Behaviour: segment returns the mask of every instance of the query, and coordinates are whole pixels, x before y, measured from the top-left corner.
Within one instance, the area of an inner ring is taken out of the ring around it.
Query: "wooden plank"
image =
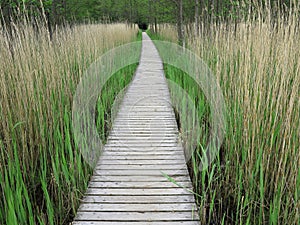
[[[134,131],[118,130],[120,131],[115,131],[112,133],[110,133],[109,139],[118,138],[124,138],[128,137],[129,138],[133,137],[140,138],[146,138],[150,137],[155,138],[165,138],[169,137],[173,138],[175,135],[178,136],[178,133],[174,131],[170,132],[157,132],[153,133],[152,131],[145,131],[147,130],[141,131]]]
[[[126,196],[150,196],[157,195],[155,196],[168,195],[180,195],[178,196],[187,195],[191,195],[192,190],[181,188],[163,188],[159,189],[159,188],[154,189],[150,188],[140,188],[130,189],[118,188],[120,189],[115,188],[109,189],[111,188],[105,188],[107,189],[101,188],[95,188],[89,187],[86,193],[87,196],[96,196],[94,195],[100,196],[104,195],[113,196],[121,196],[119,195]]]
[[[99,212],[99,211],[106,212],[171,212],[184,212],[182,211],[190,212],[196,209],[196,205],[193,203],[180,203],[182,204],[175,203],[157,204],[153,203],[145,204],[138,204],[134,203],[130,204],[126,203],[118,204],[102,204],[88,203],[86,204],[82,204],[80,208],[80,211],[84,211]]]
[[[79,212],[77,215],[77,220],[92,221],[98,220],[105,221],[163,221],[167,220],[176,221],[189,221],[194,219],[195,217],[194,213],[190,212],[175,212],[177,213],[169,212],[116,212],[112,213],[106,212]]]
[[[108,147],[113,148],[120,148],[124,147],[128,149],[138,149],[141,151],[146,151],[155,149],[159,150],[162,148],[171,148],[178,147],[178,144],[174,143],[175,144],[169,143],[148,143],[131,143],[126,145],[119,142],[111,143],[108,142],[107,145]]]
[[[169,160],[182,159],[182,155],[177,154],[171,155],[136,155],[138,154],[132,155],[109,155],[108,153],[101,155],[103,161],[104,160],[109,159],[120,160],[124,160],[122,159],[129,160]]]
[[[121,142],[129,143],[135,145],[133,144],[138,144],[140,145],[142,141],[144,145],[145,144],[170,144],[170,146],[174,146],[174,144],[176,145],[179,140],[178,139],[178,138],[162,136],[161,138],[152,138],[148,137],[138,138],[139,137],[133,138],[124,138],[126,139],[118,138],[112,138],[108,139],[108,144],[113,144],[117,143],[118,144]]]
[[[180,149],[172,147],[164,147],[156,148],[156,151],[153,151],[153,147],[149,147],[139,148],[129,149],[131,148],[124,146],[115,148],[107,145],[107,149],[106,147],[103,151],[103,154],[119,154],[117,153],[124,154],[128,154],[151,155],[160,155],[158,154],[165,155],[174,155],[178,154],[179,155],[183,155],[183,153],[182,149]]]
[[[153,165],[123,165],[117,165],[117,168],[116,165],[106,164],[101,164],[103,165],[98,165],[96,168],[96,170],[154,170]],[[161,165],[160,164],[159,168],[154,168],[157,170],[177,170],[182,169],[186,170],[186,166],[182,164],[168,165],[163,165],[165,164]]]
[[[117,181],[122,182],[134,182],[143,181],[151,183],[152,182],[169,182],[169,179],[161,175],[153,176],[154,175],[144,176],[139,175],[135,176],[112,176],[114,175],[106,176],[98,176],[96,173],[91,179],[91,181],[109,181],[113,182]],[[181,175],[175,175],[177,174],[170,176],[175,182],[186,181],[190,181],[189,177]]]
[[[98,182],[96,181],[92,181],[89,183],[89,187],[103,188],[129,188],[133,189],[138,188],[174,188],[183,187],[191,189],[192,187],[191,182],[187,181],[181,181],[176,183],[168,182],[169,181],[161,182],[152,182],[142,181],[124,182],[118,181],[114,182],[108,181],[102,181]]]
[[[124,147],[120,148],[108,148],[103,151],[102,155],[112,155],[110,156],[117,155],[129,155],[127,156],[134,155],[149,155],[149,156],[153,155],[158,156],[163,155],[167,156],[168,155],[184,155],[184,153],[183,151],[178,149],[179,150],[174,149],[174,150],[167,148],[166,149],[156,148],[154,152],[153,149],[153,147],[151,147],[147,149],[143,149],[143,151],[140,150],[142,149],[134,148],[136,149],[131,149],[127,147]]]
[[[183,152],[181,150],[177,151],[170,151],[172,150],[166,151],[168,150],[162,151],[153,151],[155,152],[147,151],[129,151],[126,149],[124,150],[114,151],[110,150],[104,151],[101,157],[108,156],[137,156],[135,155],[142,156],[147,156],[151,157],[153,156],[158,157],[162,157],[166,156],[169,157],[178,156],[182,156],[183,154]]]
[[[175,195],[153,196],[155,195],[149,196],[106,196],[102,195],[104,196],[86,196],[82,201],[82,202],[87,203],[116,203],[120,204],[125,203],[137,203],[141,204],[156,203],[195,203],[195,200],[193,195],[183,195],[179,197]]]
[[[97,165],[102,165],[106,164],[119,165],[123,164],[130,165],[154,165],[169,164],[173,165],[174,164],[185,164],[185,160],[183,159],[165,160],[116,160],[112,159],[108,160],[109,159],[103,160],[101,159]]]
[[[183,175],[188,176],[188,172],[185,170],[180,169],[178,170],[174,169],[174,170],[161,169],[153,170],[142,170],[144,169],[136,170],[104,170],[96,169],[95,172],[97,175],[110,176],[114,175],[115,176],[139,176],[137,175],[144,176],[155,176],[155,175],[159,176],[163,174],[171,175],[174,174],[179,175]]]
[[[151,127],[151,130],[148,128],[129,127],[127,126],[119,126],[115,125],[114,127],[114,131],[115,130],[121,131],[129,133],[140,132],[148,132],[157,133],[161,132],[165,133],[170,132],[178,132],[178,131],[177,127],[168,127],[168,129],[166,130],[162,130],[161,127]]]
[[[172,146],[177,146],[177,140],[163,140],[165,139],[156,140],[146,139],[146,137],[143,141],[141,140],[120,140],[122,139],[116,140],[109,140],[107,143],[107,145],[112,146],[119,146],[125,143],[128,144],[132,145],[133,147],[146,146],[155,146],[159,147],[160,145],[165,146],[174,147]]]
[[[152,136],[151,134],[139,136],[137,135],[129,135],[125,136],[115,135],[111,135],[108,139],[108,141],[120,141],[118,140],[127,141],[139,141],[137,142],[146,141],[144,140],[148,141],[148,140],[156,142],[157,141],[161,142],[162,141],[169,141],[176,142],[178,141],[178,137],[176,137],[172,134],[173,135],[164,134],[166,133],[162,133],[158,136]]]
[[[158,157],[162,157],[163,159],[170,160],[169,158],[163,158],[164,156],[168,157],[172,157],[173,155],[175,158],[173,159],[177,159],[176,158],[175,156],[184,156],[184,152],[180,151],[166,151],[156,150],[151,152],[151,148],[149,151],[139,151],[139,149],[126,149],[122,150],[118,150],[120,151],[114,150],[115,151],[111,150],[104,151],[102,155],[100,156],[112,156],[110,157],[117,156],[127,156],[129,157],[138,155],[142,157],[143,156],[149,156],[149,160],[152,156]]]
[[[114,125],[126,125],[130,124],[141,125],[149,125],[149,124],[158,126],[159,125],[164,125],[170,127],[176,127],[177,125],[175,119],[174,120],[166,118],[164,115],[159,115],[161,114],[147,112],[145,115],[140,115],[143,117],[137,117],[137,115],[142,114],[142,113],[134,111],[132,115],[133,118],[132,119],[129,115],[127,118],[118,118],[118,117],[114,119]],[[145,118],[148,117],[150,118]],[[152,120],[151,118],[152,116]]]
[[[120,115],[123,116],[138,116],[141,118],[145,115],[150,115],[150,117],[154,115],[162,115],[169,116],[173,114],[170,112],[171,107],[159,108],[155,108],[155,106],[154,106],[150,108],[136,108],[135,103],[139,101],[139,99],[132,99],[132,103],[130,102],[123,101],[123,103],[127,103],[125,105],[123,104],[121,108],[119,110]],[[132,98],[132,94],[131,96],[127,96],[124,98],[128,97]],[[168,98],[167,96],[164,98]]]

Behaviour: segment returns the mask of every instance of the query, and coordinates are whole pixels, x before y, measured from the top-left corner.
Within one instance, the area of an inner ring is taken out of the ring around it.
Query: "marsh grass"
[[[105,51],[121,44],[136,40],[137,28],[128,28],[125,24],[101,25],[95,24],[74,26],[70,28],[57,29],[51,40],[46,27],[39,25],[38,30],[27,22],[20,24],[13,24],[12,36],[6,35],[4,28],[0,26],[0,146],[0,223],[9,225],[22,224],[67,224],[73,218],[92,171],[82,158],[78,149],[73,139],[71,118],[72,96],[84,70]],[[133,68],[121,70],[122,75],[130,78]],[[108,108],[113,94],[108,94],[101,97],[109,99],[102,108]],[[121,87],[127,83],[122,80],[118,83],[112,81],[111,85],[117,84]],[[115,79],[118,80],[118,75],[114,75]]]
[[[299,18],[298,10],[292,10],[287,17],[280,16],[271,22],[270,15],[242,22],[235,26],[229,23],[211,24],[209,28],[210,32],[200,32],[200,34],[189,34],[186,40],[186,46],[196,53],[207,63],[214,73],[222,89],[227,107],[227,127],[226,136],[219,156],[207,171],[199,171],[197,167],[201,155],[203,139],[199,139],[199,146],[192,160],[191,172],[195,189],[200,196],[196,196],[199,207],[200,220],[204,224],[214,223],[221,224],[299,224],[300,218],[300,168],[300,77],[299,73],[300,65],[300,41]],[[180,84],[189,82],[189,78],[179,71],[165,66],[166,76]],[[172,36],[176,38],[176,29],[160,30],[160,38]],[[185,86],[192,99],[197,99],[201,94],[189,90],[195,88],[191,86]],[[208,103],[203,99],[203,103],[194,101],[199,110]]]

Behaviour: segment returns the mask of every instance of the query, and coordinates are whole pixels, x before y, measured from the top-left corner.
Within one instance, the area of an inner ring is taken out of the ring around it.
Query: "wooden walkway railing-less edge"
[[[178,132],[174,113],[172,108],[167,84],[164,75],[162,62],[154,45],[146,33],[143,33],[143,40],[140,64],[123,100],[114,123],[113,129],[95,170],[95,173],[90,182],[89,187],[75,217],[74,225],[117,225],[127,224],[188,225],[199,224],[194,196],[190,191],[192,187],[184,157],[184,153],[178,137]],[[177,183],[170,182],[165,175],[172,177]]]

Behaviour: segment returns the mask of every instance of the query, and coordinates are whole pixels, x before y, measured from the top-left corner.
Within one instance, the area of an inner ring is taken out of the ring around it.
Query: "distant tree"
[[[195,0],[195,34],[198,34],[199,32],[199,0]]]
[[[9,33],[11,33],[11,28],[10,23],[11,25],[12,12],[13,8],[11,2],[12,1],[6,0],[1,0],[0,4],[1,16],[1,24],[4,29]]]
[[[177,19],[176,21],[177,25],[178,41],[179,45],[183,45],[184,41],[184,37],[183,14],[184,11],[183,6],[183,0],[172,0],[173,4],[175,4],[176,10],[178,12],[174,13],[177,15]]]

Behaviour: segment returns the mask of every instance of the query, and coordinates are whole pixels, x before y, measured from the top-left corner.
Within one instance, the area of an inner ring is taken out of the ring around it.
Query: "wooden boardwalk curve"
[[[180,142],[174,113],[171,105],[167,83],[163,71],[163,65],[155,46],[146,33],[143,33],[143,40],[140,64],[122,102],[103,153],[97,165],[87,191],[73,223],[77,225],[115,225],[126,224],[189,225],[199,224],[194,196],[190,191],[192,187],[184,157],[184,153]],[[173,182],[169,181],[166,175],[173,178]]]

